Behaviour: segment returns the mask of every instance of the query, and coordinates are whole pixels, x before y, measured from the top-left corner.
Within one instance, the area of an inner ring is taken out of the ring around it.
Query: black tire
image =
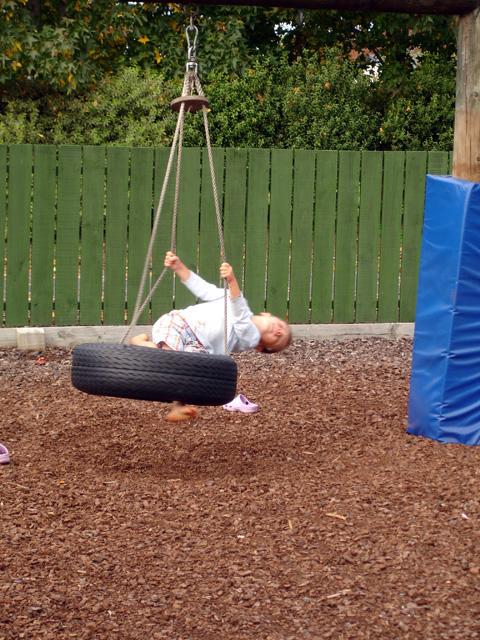
[[[237,365],[231,357],[197,353],[187,353],[120,344],[83,344],[74,348],[72,363],[72,384],[79,390],[90,394],[165,402],[179,401],[186,404],[203,405],[221,405],[229,402],[235,397],[237,380]]]

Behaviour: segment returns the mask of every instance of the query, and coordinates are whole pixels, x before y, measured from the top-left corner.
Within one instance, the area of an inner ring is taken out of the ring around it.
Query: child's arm
[[[252,321],[252,313],[241,291],[231,266],[227,263],[223,263],[220,268],[220,274],[228,283],[231,302],[231,306],[234,331],[237,337],[237,343],[234,350],[238,352],[254,348],[259,344],[260,336],[258,329]]]
[[[167,251],[164,262],[164,266],[169,268],[179,277],[182,282],[185,282],[190,277],[191,273],[184,263],[171,251]]]
[[[203,301],[211,301],[220,298],[224,295],[224,290],[214,285],[207,282],[197,274],[189,270],[183,262],[173,252],[167,251],[165,258],[164,265],[172,270],[179,277],[181,281],[193,294],[197,298]]]
[[[238,283],[232,268],[230,264],[226,263],[222,263],[220,269],[220,273],[221,277],[227,281],[229,288],[230,294],[230,298],[233,300],[239,297],[241,293]]]

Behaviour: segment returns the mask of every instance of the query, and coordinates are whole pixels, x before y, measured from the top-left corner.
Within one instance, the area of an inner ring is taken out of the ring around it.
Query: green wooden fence
[[[295,323],[409,322],[414,320],[426,173],[446,174],[450,169],[450,154],[442,152],[368,152],[261,149],[214,149],[218,188],[221,194],[227,259],[233,264],[253,311],[266,309]],[[5,265],[0,280],[1,326],[119,325],[127,323],[134,305],[154,214],[168,157],[169,149],[83,146],[14,145],[0,147],[0,264]],[[176,249],[187,264],[208,279],[218,281],[219,249],[213,200],[205,148],[184,149]],[[186,289],[168,277],[161,284],[139,322],[146,325],[171,307],[180,308],[193,301]],[[164,252],[169,248],[173,193],[173,179],[167,194],[151,268],[151,283],[162,269]]]

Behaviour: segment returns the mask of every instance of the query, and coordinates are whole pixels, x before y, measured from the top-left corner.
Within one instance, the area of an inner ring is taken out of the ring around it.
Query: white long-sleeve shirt
[[[183,283],[202,303],[189,306],[179,312],[208,352],[216,355],[225,354],[224,335],[224,293],[223,289],[207,282],[197,274],[191,272],[189,278]],[[260,340],[260,333],[252,320],[252,313],[245,298],[241,295],[232,300],[227,293],[227,352],[239,352],[255,348]],[[152,328],[152,337],[155,342],[155,324]]]

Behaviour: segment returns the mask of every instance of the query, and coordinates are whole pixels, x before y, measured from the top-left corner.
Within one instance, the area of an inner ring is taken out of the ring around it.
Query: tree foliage
[[[455,89],[455,66],[453,62],[447,63],[440,57],[432,55],[425,57],[421,64],[412,71],[410,83],[401,95],[391,97],[386,103],[380,133],[380,141],[390,149],[437,150],[450,151],[453,146],[453,140]]]
[[[381,121],[381,112],[376,108],[375,96],[379,88],[378,82],[364,74],[356,65],[340,56],[338,48],[327,49],[321,61],[310,55],[305,54],[292,65],[292,81],[285,97],[285,113],[289,115],[286,127],[286,146],[328,149],[362,149],[377,148],[379,141],[378,135]]]
[[[200,32],[198,53],[202,80],[212,102],[211,132],[215,144],[225,146],[282,146],[326,148],[450,148],[453,124],[455,46],[455,19],[451,17],[294,10],[235,6],[203,6],[197,15],[177,3],[120,2],[116,0],[0,0],[0,141],[168,145],[175,120],[167,105],[179,93],[186,60],[185,28],[191,15]],[[195,116],[185,125],[186,144],[203,144]]]
[[[156,69],[168,78],[183,73],[186,54],[184,32],[189,16],[181,4],[122,2],[115,0],[0,0],[0,91],[5,95],[36,95],[50,92],[71,93],[86,91],[107,74],[116,72],[120,67],[133,65]],[[270,8],[231,6],[221,6],[204,6],[194,18],[200,29],[200,53],[202,75],[208,76],[212,71],[239,75],[252,66],[258,56],[285,53],[292,62],[306,49],[320,55],[325,48],[340,45],[344,57],[353,58],[360,67],[377,64],[379,71],[392,87],[404,83],[415,66],[418,52],[433,53],[449,61],[455,50],[455,21],[452,17],[356,13],[312,10],[300,12]]]
[[[124,64],[125,49],[140,37],[144,20],[138,7],[126,9],[111,0],[0,0],[0,84],[5,94],[30,95],[55,91],[70,92],[89,85],[107,71],[114,70],[120,64]]]
[[[212,143],[217,146],[234,147],[269,147],[335,149],[427,149],[450,150],[452,145],[455,90],[454,64],[447,67],[436,57],[428,55],[412,76],[412,86],[403,96],[387,94],[381,79],[369,77],[351,61],[343,58],[336,47],[325,51],[322,58],[306,52],[291,65],[285,57],[260,57],[243,75],[234,77],[224,72],[213,72],[204,86],[212,107],[209,118]],[[92,92],[76,96],[45,96],[34,99],[11,100],[0,117],[0,143],[50,143],[169,146],[172,140],[177,114],[171,111],[170,102],[181,90],[181,79],[165,77],[154,70],[123,66],[117,73],[105,77]],[[205,144],[201,113],[186,115],[184,137],[186,146],[201,146]]]
[[[73,93],[88,90],[107,73],[115,72],[121,66],[138,65],[144,68],[155,68],[170,77],[183,73],[186,56],[184,32],[189,17],[178,4],[119,3],[113,0],[0,0],[0,84],[3,94],[32,95],[51,92]],[[275,33],[276,10],[265,11],[257,8],[227,7],[209,7],[197,20],[202,28],[201,41],[203,70],[207,73],[212,70],[240,73],[252,58],[274,45],[278,38]]]
[[[325,11],[306,11],[299,14],[291,13],[290,23],[283,23],[282,42],[292,58],[298,57],[303,50],[321,51],[326,47],[340,47],[344,57],[354,60],[360,67],[367,69],[373,66],[382,78],[384,85],[388,84],[392,89],[400,87],[408,83],[410,75],[418,65],[419,57],[423,54],[434,54],[439,60],[443,60],[448,64],[456,53],[456,18],[449,16],[439,16],[404,14]]]

